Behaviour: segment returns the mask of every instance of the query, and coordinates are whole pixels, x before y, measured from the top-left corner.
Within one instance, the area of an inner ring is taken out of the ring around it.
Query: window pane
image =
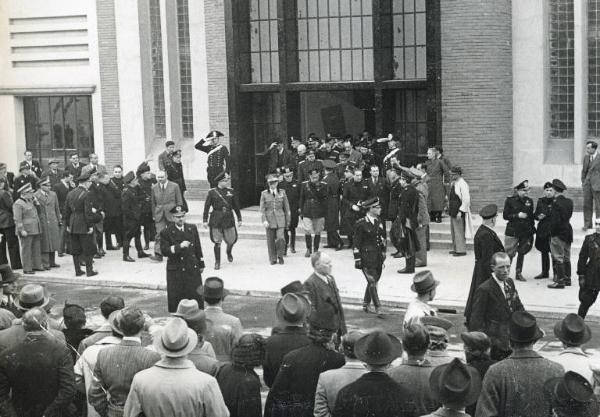
[[[328,49],[329,47],[329,34],[328,19],[320,19],[318,20],[319,30],[319,49]]]
[[[50,115],[52,130],[52,138],[48,135],[40,136],[40,146],[43,148],[52,148],[52,141],[57,145],[56,147],[62,146],[64,143],[64,138],[63,107],[62,97],[50,97]],[[40,117],[44,118],[43,109],[38,109]]]
[[[262,21],[262,19],[267,20],[269,19],[269,0],[259,0],[259,17]]]
[[[363,42],[363,46],[366,51],[366,48],[372,48],[373,46],[373,35],[372,18],[370,17],[364,17],[362,20],[362,28]]]
[[[309,54],[309,65],[310,81],[319,81],[319,52],[317,51],[310,51]]]
[[[600,138],[600,0],[589,0],[588,3],[588,137],[593,138]],[[565,47],[565,42],[559,39],[560,46]]]
[[[54,148],[64,148],[71,149],[76,148],[76,144],[74,136],[74,131],[79,119],[83,123],[90,123],[89,116],[88,97],[76,97],[72,96],[70,97],[65,97],[63,101],[64,111],[64,129],[63,134],[64,138],[64,142],[60,143],[55,135],[54,138]]]
[[[320,54],[320,81],[330,81],[330,77],[329,56],[329,51],[321,51]]]
[[[317,5],[317,1],[319,0],[307,0],[308,4],[308,14],[307,12],[308,17],[317,17],[317,9],[318,11]]]
[[[275,82],[279,81],[278,44],[277,0],[253,0],[254,2],[250,4],[250,10],[249,15],[251,80],[252,83],[260,83]],[[304,50],[307,46],[306,27],[299,24],[298,43]],[[301,0],[298,0],[298,11],[299,15],[304,15],[305,11],[304,6],[307,4]],[[257,3],[258,5],[258,18],[255,9]]]
[[[250,19],[254,20],[259,19],[258,8],[258,0],[250,0]]]
[[[416,47],[416,78],[421,79],[427,79],[426,69],[427,71],[426,64],[426,51],[425,47]]]
[[[405,79],[404,66],[404,48],[394,48],[394,79]]]
[[[329,15],[332,16],[338,16],[339,14],[339,0],[329,0]]]
[[[340,51],[336,50],[332,50],[330,56],[331,79],[331,81],[340,81],[341,79],[340,56]]]
[[[308,52],[304,52],[300,51],[298,54],[299,64],[299,80],[302,81],[308,81],[309,79],[308,62]]]
[[[420,14],[416,14],[416,44],[419,45],[425,45],[426,43],[426,21],[425,14],[423,13],[418,13]]]

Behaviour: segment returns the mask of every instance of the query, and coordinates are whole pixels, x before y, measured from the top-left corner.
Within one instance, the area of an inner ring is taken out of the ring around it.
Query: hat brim
[[[434,280],[434,283],[430,286],[420,291],[417,290],[414,283],[410,287],[412,291],[418,294],[423,294],[428,292],[435,288],[436,288],[440,285],[440,281],[438,280]]]
[[[29,307],[25,307],[20,304],[18,297],[14,299],[14,304],[16,308],[22,311],[27,311],[37,307],[43,309],[47,308],[49,304],[53,301],[51,297],[46,294],[45,293],[43,303],[39,305]]]
[[[400,340],[394,336],[388,334],[392,347],[386,356],[375,358],[370,356],[367,350],[367,340],[366,335],[364,336],[355,343],[354,352],[357,358],[361,361],[370,365],[387,365],[402,355],[402,346]]]
[[[196,293],[201,296],[206,297],[203,284],[196,289]],[[220,297],[221,298],[223,299],[231,293],[226,289],[224,288],[223,287],[221,296]],[[214,298],[219,298],[219,297],[215,296]]]
[[[283,309],[281,306],[282,299],[279,300],[276,307],[276,316],[278,323],[284,326],[296,326],[306,322],[310,313],[310,305],[307,299],[301,295],[297,295],[304,305],[304,311],[301,318],[296,321],[292,321],[285,319]]]
[[[584,323],[585,328],[584,329],[584,334],[581,340],[577,341],[569,340],[566,336],[562,331],[562,321],[560,321],[555,324],[554,329],[554,335],[561,341],[565,343],[572,344],[577,344],[582,345],[588,342],[591,338],[591,330],[588,325]]]
[[[175,312],[170,315],[174,317],[178,317],[186,321],[197,321],[201,319],[202,319],[203,315],[202,311],[200,309],[199,311],[193,314],[193,315],[187,316],[184,314]]]
[[[593,395],[592,398],[589,402],[585,403],[579,403],[581,408],[577,411],[577,415],[584,417],[597,417],[600,412],[600,405]],[[543,394],[545,398],[548,403],[553,404],[554,402],[554,394],[556,390],[557,385],[563,380],[563,377],[556,377],[548,380],[544,383],[543,388]],[[572,412],[575,410],[569,409],[569,405],[561,405],[557,404],[558,408],[566,408]]]
[[[512,334],[509,336],[510,340],[515,342],[522,343],[527,343],[534,342],[544,337],[545,335],[544,331],[536,324],[536,331],[534,336],[530,338],[518,338],[512,335]]]
[[[433,398],[443,403],[447,400],[450,400],[454,403],[463,404],[467,406],[473,404],[478,400],[482,387],[482,380],[480,374],[474,367],[467,365],[466,366],[471,378],[471,383],[468,391],[460,392],[452,392],[452,398],[446,398],[441,389],[441,378],[444,371],[449,364],[444,364],[433,369],[433,370],[430,376],[430,387]]]
[[[196,346],[198,342],[198,337],[195,331],[188,328],[187,331],[188,338],[188,342],[186,346],[180,350],[176,351],[172,351],[165,347],[162,341],[162,332],[165,330],[162,330],[157,334],[154,337],[153,345],[157,352],[165,356],[173,358],[183,357],[189,354]]]

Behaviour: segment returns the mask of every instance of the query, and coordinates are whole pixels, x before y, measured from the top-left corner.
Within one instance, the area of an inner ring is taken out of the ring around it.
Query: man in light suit
[[[284,229],[289,227],[291,216],[289,203],[285,191],[278,188],[278,178],[277,174],[267,174],[268,189],[261,192],[260,205],[261,218],[267,234],[267,243],[269,258],[271,265],[284,263],[283,257],[285,253],[285,246]]]
[[[584,231],[592,228],[592,213],[595,205],[596,219],[600,218],[600,158],[597,150],[598,144],[594,141],[588,141],[586,145],[586,154],[583,159],[582,166],[581,179],[583,191],[583,197],[584,201],[583,205],[584,217]]]
[[[21,243],[21,257],[24,274],[32,275],[36,271],[43,271],[41,253],[41,227],[37,209],[38,204],[34,196],[34,192],[30,183],[26,183],[17,190],[19,197],[13,204],[13,213],[16,231]]]
[[[173,214],[170,212],[174,207],[183,205],[183,200],[179,186],[175,183],[168,180],[165,171],[158,171],[156,177],[158,182],[152,186],[152,190],[151,201],[153,217],[155,223],[156,235],[154,249],[155,255],[150,258],[155,261],[162,262],[163,255],[160,246],[160,233],[169,223],[173,221]]]
[[[97,154],[93,153],[92,153],[90,154],[89,155],[89,166],[96,169],[96,172],[106,174],[107,172],[106,167],[103,165],[99,164],[99,159]]]
[[[332,262],[330,257],[325,253],[317,251],[311,255],[311,261],[314,271],[304,284],[311,302],[311,317],[326,317],[331,322],[327,324],[327,328],[336,329],[337,338],[347,333],[347,330],[341,300],[337,286],[334,278],[331,274],[332,268]]]

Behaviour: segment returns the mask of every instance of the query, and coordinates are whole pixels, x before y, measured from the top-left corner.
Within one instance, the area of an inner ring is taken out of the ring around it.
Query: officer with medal
[[[229,171],[229,151],[224,145],[220,144],[220,138],[225,136],[222,132],[213,129],[206,137],[206,139],[201,139],[195,146],[196,149],[207,154],[207,179],[209,182],[211,188],[216,187],[218,181],[216,178],[220,173]]]
[[[522,274],[524,257],[531,249],[533,245],[533,239],[535,231],[534,223],[535,219],[534,214],[534,204],[532,199],[527,196],[529,189],[528,181],[526,179],[514,187],[515,194],[506,199],[503,212],[504,219],[508,221],[505,232],[505,249],[512,263],[514,256],[517,255],[516,271],[516,281],[526,281]]]
[[[185,218],[186,210],[181,206],[177,206],[169,211],[173,216],[173,222],[168,224],[160,233],[161,252],[168,257],[167,266],[167,288],[168,310],[171,314],[176,311],[179,303],[182,299],[195,299],[203,310],[203,297],[195,290],[202,286],[202,273],[205,267],[201,245],[198,231],[195,225],[186,223]]]
[[[203,227],[209,227],[211,241],[214,242],[215,270],[220,269],[221,251],[221,244],[224,240],[227,246],[226,250],[228,262],[233,262],[232,249],[237,240],[237,230],[233,213],[235,212],[238,222],[238,226],[241,226],[242,220],[240,208],[238,201],[233,189],[230,186],[230,175],[223,171],[214,178],[218,186],[209,190],[205,202],[203,216]]]

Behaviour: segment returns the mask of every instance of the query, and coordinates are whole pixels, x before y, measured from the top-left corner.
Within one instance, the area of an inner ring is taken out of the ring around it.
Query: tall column
[[[513,145],[512,138],[513,124],[512,101],[512,9],[511,0],[442,0],[440,5],[441,9],[442,103],[442,142],[445,153],[453,164],[463,167],[464,175],[470,186],[473,211],[489,203],[501,204],[511,188],[513,181]]]

